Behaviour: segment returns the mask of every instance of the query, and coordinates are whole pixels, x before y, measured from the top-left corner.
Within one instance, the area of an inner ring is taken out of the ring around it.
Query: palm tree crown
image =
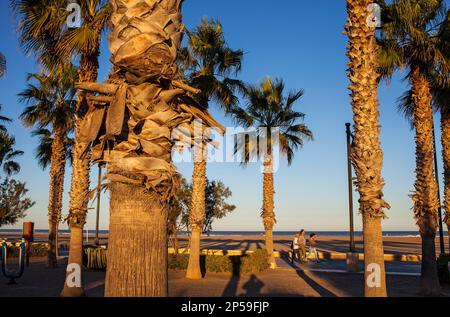
[[[281,79],[273,80],[267,78],[258,86],[248,86],[244,95],[247,103],[245,108],[235,107],[232,112],[234,118],[237,123],[247,128],[251,127],[260,128],[264,127],[269,131],[274,128],[279,128],[279,140],[280,152],[286,155],[289,164],[291,165],[295,150],[302,147],[305,139],[309,140],[313,140],[313,134],[304,123],[298,122],[304,119],[305,114],[294,109],[294,105],[304,94],[303,90],[292,91],[286,96],[284,96],[285,83]],[[267,137],[268,147],[270,152],[273,144],[269,136]],[[265,135],[258,135],[259,138],[265,138]],[[246,146],[253,146],[247,143]]]
[[[389,79],[397,69],[407,68],[409,70],[407,78],[411,78],[413,70],[417,69],[430,76],[434,73],[441,76],[434,77],[442,84],[448,81],[448,74],[450,74],[450,61],[449,57],[450,41],[450,11],[446,9],[445,1],[441,0],[396,0],[391,4],[387,5],[384,1],[379,1],[383,8],[386,20],[383,24],[383,28],[378,38],[380,46],[379,71],[382,77]]]
[[[81,10],[83,22],[79,28],[68,29],[63,33],[57,46],[58,51],[65,56],[72,53],[77,53],[81,52],[86,55],[99,53],[99,44],[102,33],[108,29],[110,18],[112,13],[112,9],[108,2],[104,0],[85,0],[79,3]]]
[[[38,130],[45,128],[49,126],[53,129],[57,127],[68,133],[73,129],[73,110],[75,106],[75,93],[74,84],[77,79],[77,69],[71,65],[67,65],[65,71],[58,76],[51,74],[47,75],[37,74],[29,74],[28,79],[29,83],[26,89],[19,93],[20,101],[28,105],[22,113],[20,117],[24,125],[29,127],[36,126]]]
[[[19,156],[23,155],[23,151],[21,151],[14,149],[15,143],[15,138],[7,133],[6,131],[0,130],[0,165],[5,173],[5,174],[9,176],[20,171],[20,166],[14,159]]]
[[[199,100],[203,107],[207,107],[210,100],[214,101],[220,106],[227,110],[232,106],[237,104],[238,100],[235,94],[238,91],[242,91],[244,86],[241,81],[229,77],[235,75],[241,70],[241,65],[243,57],[243,51],[230,49],[225,40],[222,26],[219,21],[212,20],[208,20],[204,18],[199,26],[197,26],[193,32],[186,31],[188,38],[188,46],[180,49],[179,56],[179,60],[191,86],[200,90]]]

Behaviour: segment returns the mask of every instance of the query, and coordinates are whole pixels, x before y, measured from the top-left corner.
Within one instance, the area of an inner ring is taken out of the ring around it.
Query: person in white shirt
[[[298,234],[296,234],[292,243],[292,252],[291,263],[294,264],[294,260],[296,256],[298,260],[300,260],[299,245],[299,239],[300,235]]]

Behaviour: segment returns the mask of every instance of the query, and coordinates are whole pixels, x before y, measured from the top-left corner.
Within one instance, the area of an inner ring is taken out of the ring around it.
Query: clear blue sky
[[[275,177],[275,209],[278,221],[275,230],[293,230],[303,227],[309,230],[346,230],[348,226],[345,130],[344,124],[352,119],[346,72],[346,38],[342,33],[346,18],[345,1],[327,0],[305,1],[279,1],[263,0],[253,1],[231,0],[222,1],[200,0],[186,0],[183,9],[185,23],[189,29],[198,24],[203,16],[221,19],[227,40],[232,48],[242,48],[246,53],[240,78],[248,82],[256,83],[266,76],[284,78],[288,90],[303,88],[306,93],[297,108],[306,114],[305,122],[315,134],[315,141],[307,144],[297,153],[291,168],[284,161]],[[42,171],[34,159],[34,151],[37,141],[30,136],[30,131],[22,126],[17,119],[23,107],[17,100],[17,93],[25,87],[25,73],[37,71],[35,59],[24,55],[18,45],[15,24],[6,0],[0,3],[0,27],[2,35],[0,51],[6,55],[8,62],[8,72],[6,78],[0,81],[0,102],[3,106],[2,114],[15,119],[9,129],[16,136],[18,148],[24,150],[25,154],[20,160],[22,171],[17,178],[27,182],[30,195],[36,204],[28,214],[27,220],[36,221],[36,228],[47,228],[48,170]],[[414,176],[414,149],[413,134],[404,118],[396,110],[396,99],[407,87],[398,74],[389,85],[382,84],[379,89],[381,105],[382,142],[385,158],[383,174],[386,182],[385,197],[392,207],[384,224],[384,230],[416,230],[411,210],[412,202],[408,196],[413,188]],[[233,163],[208,164],[208,178],[221,180],[232,189],[233,195],[231,200],[237,207],[233,214],[213,224],[215,230],[263,230],[260,217],[262,190],[262,177],[257,166],[250,166],[244,169]],[[104,80],[110,65],[108,60],[109,54],[105,40],[102,45],[100,80]],[[66,176],[63,213],[67,215],[71,170],[68,166]],[[101,227],[105,230],[108,226],[108,200],[105,194],[102,203]],[[232,124],[212,105],[212,112],[225,127]],[[184,163],[179,165],[180,171],[189,179],[192,169],[191,164]],[[94,229],[95,214],[93,209],[88,216],[88,229]],[[359,214],[356,219],[357,228],[362,227]],[[96,179],[94,172],[92,180]],[[355,192],[355,202],[358,196]]]

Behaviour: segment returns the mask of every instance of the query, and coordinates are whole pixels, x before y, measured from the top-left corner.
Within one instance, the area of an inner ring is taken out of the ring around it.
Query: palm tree
[[[79,91],[77,97],[77,106],[75,110],[75,134],[73,150],[73,159],[68,222],[71,232],[68,264],[77,264],[82,268],[83,227],[86,219],[89,189],[90,163],[90,154],[87,150],[88,144],[80,142],[81,126],[82,121],[89,108],[85,92]],[[78,28],[70,29],[65,32],[57,44],[57,49],[62,56],[66,56],[72,54],[80,54],[79,80],[83,82],[95,82],[97,79],[99,62],[101,35],[108,25],[112,11],[110,6],[102,0],[87,0],[80,2],[83,24]],[[83,296],[84,292],[82,283],[79,287],[68,287],[65,282],[61,296]]]
[[[176,127],[185,125],[189,130],[194,117],[213,122],[212,118],[198,107],[186,92],[197,94],[197,90],[180,81],[183,77],[177,66],[177,53],[181,43],[183,31],[181,20],[181,0],[158,1],[154,0],[112,0],[112,32],[110,38],[111,61],[114,65],[107,84],[81,83],[76,86],[86,91],[99,93],[89,99],[98,105],[89,110],[83,121],[83,142],[92,142],[92,161],[107,163],[110,194],[110,221],[105,296],[167,296],[167,222],[170,203],[177,191],[180,181],[171,159],[172,144],[171,131]]]
[[[434,173],[434,141],[432,98],[432,87],[433,73],[437,71],[440,75],[439,78],[445,78],[450,72],[450,63],[439,35],[441,26],[445,24],[446,14],[445,1],[441,0],[424,1],[408,0],[397,0],[389,5],[383,4],[389,21],[383,25],[382,33],[379,40],[382,48],[380,60],[381,75],[389,78],[397,68],[407,68],[411,91],[410,96],[413,104],[412,115],[415,132],[416,152],[416,170],[415,193],[411,196],[414,203],[414,214],[418,224],[422,241],[422,259],[421,294],[433,296],[440,293],[440,289],[437,271],[435,243],[438,216],[437,211],[439,204],[436,179]]]
[[[63,183],[65,171],[66,158],[67,136],[73,128],[73,120],[72,116],[75,105],[74,95],[75,91],[73,87],[77,79],[77,70],[70,65],[68,65],[63,73],[45,75],[41,74],[30,74],[28,77],[28,85],[26,89],[19,94],[20,101],[28,105],[20,116],[23,124],[28,127],[34,126],[38,129],[50,128],[52,132],[53,138],[51,145],[50,170],[50,179],[48,213],[49,217],[49,243],[47,261],[47,265],[51,268],[56,267],[57,263],[56,255],[57,253],[56,236],[61,217],[63,187]]]
[[[35,157],[38,162],[38,164],[44,171],[51,164],[52,150],[53,137],[52,133],[49,129],[45,128],[39,128],[31,132],[32,136],[38,138],[39,142],[36,148],[35,153]],[[65,156],[71,166],[73,161],[72,156],[73,140],[68,133],[64,142],[66,149]]]
[[[445,216],[444,220],[447,226],[449,239],[449,248],[450,246],[450,88],[447,87],[436,90],[434,95],[435,97],[435,103],[440,112],[441,118],[441,132],[442,154],[444,169],[444,202],[443,207],[445,212]]]
[[[6,60],[5,56],[1,53],[0,54],[0,78],[4,77],[4,76],[6,73],[7,66],[6,65]]]
[[[47,70],[56,69],[67,60],[68,56],[62,56],[57,53],[57,44],[60,38],[69,13],[65,9],[68,1],[60,0],[44,0],[40,1],[32,0],[10,0],[10,5],[18,20],[19,38],[19,43],[26,54],[36,56],[39,61]]]
[[[381,221],[385,216],[383,209],[390,207],[383,199],[383,191],[384,181],[381,175],[382,170],[383,154],[380,144],[380,128],[377,93],[378,80],[377,67],[377,47],[375,37],[375,29],[369,25],[369,12],[368,7],[372,0],[347,0],[347,10],[348,16],[345,32],[349,38],[347,52],[349,59],[349,74],[350,86],[354,124],[354,135],[352,149],[352,161],[357,177],[356,185],[360,196],[359,203],[359,209],[363,219],[364,256],[365,268],[365,296],[376,297],[386,296],[386,285]],[[376,283],[372,283],[372,273],[379,273]]]
[[[0,165],[2,168],[4,173],[8,176],[20,172],[20,165],[14,160],[19,156],[23,155],[23,151],[16,150],[14,147],[15,145],[15,138],[7,133],[6,131],[0,129]]]
[[[0,115],[0,166],[2,167],[4,173],[8,176],[20,172],[20,166],[15,160],[18,156],[22,156],[24,152],[19,150],[16,150],[15,147],[16,142],[14,137],[8,133],[6,126],[1,123],[9,123],[12,121],[10,118]],[[2,108],[0,104],[0,113]]]
[[[72,56],[80,61],[79,76],[81,81],[96,81],[98,69],[98,59],[102,32],[106,29],[112,11],[106,0],[87,0],[79,3],[83,22],[79,28],[67,29],[65,24],[69,13],[65,9],[68,1],[62,0],[46,0],[42,1],[24,0],[12,0],[11,4],[15,12],[19,14],[22,32],[20,38],[22,45],[27,53],[38,53],[44,66],[50,69],[58,69],[67,57]],[[89,163],[90,153],[85,151],[88,145],[79,142],[81,120],[87,111],[88,105],[85,92],[79,91],[77,98],[77,106],[75,110],[75,144],[73,148],[73,160],[68,223],[71,230],[71,240],[69,254],[69,265],[74,263],[82,266],[82,231],[86,216],[89,186],[89,174],[90,168]],[[65,285],[61,296],[80,296],[84,294],[83,286],[70,288]]]
[[[259,86],[248,86],[244,95],[247,102],[246,108],[234,107],[231,111],[236,122],[246,128],[253,127],[257,129],[256,136],[259,144],[254,144],[246,137],[246,142],[242,142],[240,150],[245,152],[244,163],[248,162],[251,157],[251,153],[257,153],[264,162],[263,183],[263,203],[261,215],[265,231],[266,247],[270,260],[271,266],[275,268],[275,259],[273,253],[273,228],[276,222],[274,207],[273,160],[278,151],[286,155],[288,164],[291,164],[296,150],[303,146],[304,139],[313,140],[313,135],[306,125],[298,122],[306,116],[300,112],[294,110],[294,104],[304,95],[302,90],[289,92],[288,96],[284,96],[284,83],[281,79],[273,81],[267,77]],[[273,139],[277,135],[273,135],[272,130],[279,128],[279,140]],[[267,148],[266,153],[261,153],[257,150],[262,146]],[[265,128],[267,132],[260,128]]]
[[[195,97],[204,108],[208,108],[210,100],[214,101],[226,112],[231,107],[238,103],[235,93],[238,89],[242,91],[243,85],[241,81],[228,77],[231,75],[235,75],[240,71],[243,54],[242,50],[233,50],[228,47],[225,40],[222,26],[218,21],[210,20],[203,18],[201,24],[192,32],[187,31],[188,39],[188,46],[181,49],[179,59],[183,67],[189,83],[193,87],[198,89],[202,92]],[[200,258],[200,241],[205,215],[206,167],[206,145],[202,143],[194,145],[194,166],[192,178],[192,204],[190,212],[190,223],[191,229],[189,262],[186,277],[190,279],[201,279]]]

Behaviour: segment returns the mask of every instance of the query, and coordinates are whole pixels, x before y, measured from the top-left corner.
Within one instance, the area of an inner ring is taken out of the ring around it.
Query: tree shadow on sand
[[[297,275],[301,278],[314,290],[322,297],[337,297],[337,295],[327,289],[319,284],[307,275],[304,271],[300,270],[296,270]]]

